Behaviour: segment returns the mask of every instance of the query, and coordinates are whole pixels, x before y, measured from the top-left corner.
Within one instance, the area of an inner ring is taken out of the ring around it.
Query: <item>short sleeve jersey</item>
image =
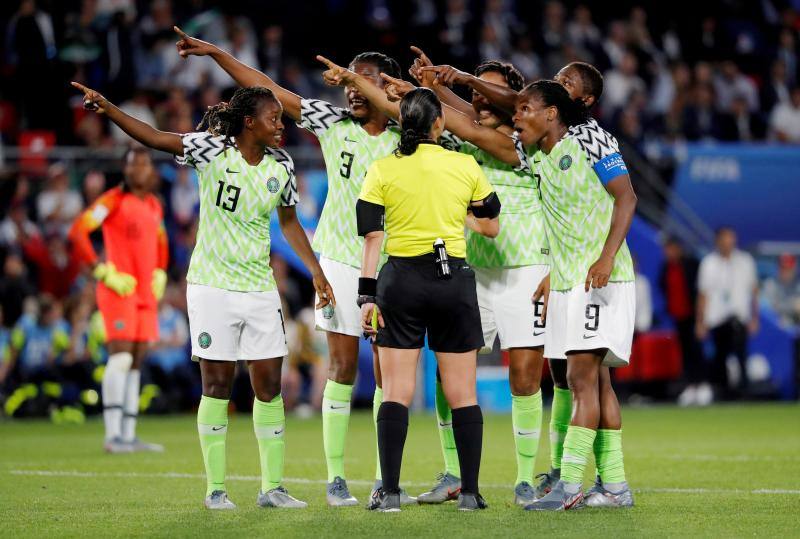
[[[523,168],[529,170],[539,182],[551,255],[551,290],[565,291],[584,283],[589,268],[599,257],[610,229],[614,200],[604,186],[620,174],[627,174],[627,168],[619,152],[617,140],[593,120],[574,127],[554,146],[549,154],[539,151],[529,158],[517,138],[517,152]],[[610,282],[625,282],[634,280],[633,264],[627,243],[623,242],[616,256]]]
[[[511,267],[549,263],[549,253],[538,185],[530,175],[499,160],[476,146],[449,133],[445,133],[442,138],[445,147],[473,156],[482,169],[502,204],[500,218],[500,232],[496,238],[488,238],[471,230],[467,230],[467,261],[475,267]]]
[[[377,161],[369,167],[359,198],[367,202],[384,206],[385,212],[386,253],[391,256],[412,257],[433,252],[433,243],[438,238],[444,239],[447,252],[451,257],[466,258],[466,244],[463,231],[470,202],[482,200],[492,193],[492,189],[481,169],[471,156],[447,150],[438,145],[422,143],[412,155],[399,157],[394,155]]]
[[[301,103],[301,115],[299,125],[314,134],[319,140],[326,166],[328,181],[327,196],[312,243],[313,250],[328,258],[355,267],[361,267],[363,240],[358,234],[355,207],[367,170],[372,163],[391,154],[397,148],[400,138],[400,132],[395,123],[391,123],[384,132],[375,136],[369,135],[352,116],[349,111],[321,100],[303,99]]]
[[[268,147],[262,161],[254,166],[248,164],[234,145],[225,142],[224,138],[207,133],[191,133],[182,136],[184,156],[177,161],[197,169],[200,192],[200,212],[196,243],[187,276],[187,282],[236,291],[274,291],[276,286],[269,263],[270,243],[270,220],[272,211],[278,206],[290,207],[298,203],[298,194],[293,162],[286,151]]]

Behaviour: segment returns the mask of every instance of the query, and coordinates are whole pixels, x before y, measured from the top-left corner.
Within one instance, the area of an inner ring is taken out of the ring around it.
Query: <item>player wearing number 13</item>
[[[253,423],[259,448],[262,478],[257,504],[263,507],[301,508],[307,505],[289,496],[281,484],[284,458],[284,408],[280,394],[281,364],[287,349],[281,304],[269,264],[271,212],[277,208],[283,234],[311,272],[314,286],[321,300],[318,309],[335,299],[294,211],[298,198],[292,160],[286,152],[277,148],[283,134],[282,105],[268,88],[256,87],[237,90],[229,102],[211,107],[198,128],[207,131],[182,135],[159,131],[123,113],[98,93],[79,84],[72,84],[84,93],[86,107],[106,115],[133,138],[150,147],[175,154],[180,162],[196,169],[200,180],[200,217],[197,240],[189,267],[187,297],[193,356],[199,357],[203,393],[196,418],[207,478],[206,507],[210,509],[232,509],[236,506],[228,499],[225,486],[225,448],[228,406],[237,360],[247,360],[254,392]]]

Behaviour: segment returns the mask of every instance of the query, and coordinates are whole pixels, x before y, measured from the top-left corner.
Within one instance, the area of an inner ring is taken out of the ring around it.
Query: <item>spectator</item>
[[[779,316],[781,324],[787,327],[795,327],[800,326],[800,281],[797,274],[797,259],[789,254],[784,254],[779,257],[777,276],[771,277],[764,282],[764,301],[772,307]]]
[[[643,80],[637,75],[638,62],[634,54],[628,51],[624,53],[618,67],[613,68],[605,74],[603,97],[603,104],[613,111],[616,111],[624,106],[635,92],[646,93],[646,86]]]
[[[690,104],[684,110],[682,122],[684,135],[688,140],[695,141],[719,138],[721,129],[721,114],[715,109],[715,100],[713,86],[706,84],[697,84],[693,89]]]
[[[728,113],[721,116],[719,138],[726,141],[744,142],[748,142],[764,138],[766,131],[766,126],[760,115],[752,113],[748,108],[747,101],[744,96],[737,95],[733,99]]]
[[[683,245],[675,238],[669,238],[664,245],[664,262],[659,273],[659,286],[666,301],[666,309],[674,324],[681,347],[683,363],[683,381],[685,386],[678,399],[678,403],[683,406],[695,404],[706,405],[712,401],[713,396],[699,342],[696,335],[696,314],[698,261],[684,250]]]
[[[52,296],[57,299],[63,299],[67,297],[80,270],[80,261],[71,253],[65,238],[58,233],[51,233],[43,239],[40,235],[26,235],[21,227],[19,235],[22,250],[26,258],[35,266],[38,279],[38,291]]]
[[[84,206],[90,206],[106,189],[106,177],[102,172],[95,170],[90,170],[83,179],[83,190]]]
[[[520,70],[526,80],[532,81],[542,77],[542,70],[541,61],[533,49],[533,41],[531,37],[527,35],[521,35],[518,39],[511,55],[511,63]]]
[[[593,55],[599,50],[602,45],[602,36],[599,30],[592,20],[591,10],[585,4],[580,4],[574,9],[573,18],[569,23],[567,27],[567,34],[571,42],[583,52]]]
[[[651,286],[647,277],[639,271],[638,260],[634,260],[635,266],[635,292],[636,302],[634,328],[636,333],[641,333],[646,332],[651,328],[653,316],[652,299]]]
[[[122,111],[149,125],[155,125],[156,123],[154,114],[148,103],[147,94],[144,90],[139,89],[134,91],[133,97],[119,106]],[[126,145],[130,144],[130,137],[121,130],[116,124],[112,124],[110,129],[112,137],[117,144]]]
[[[777,104],[789,103],[790,99],[790,86],[787,82],[787,71],[785,62],[779,59],[772,63],[769,76],[762,88],[761,95],[761,108],[765,111],[772,111]]]
[[[39,231],[37,226],[29,218],[26,206],[21,202],[15,202],[10,205],[7,215],[0,224],[0,243],[4,246],[18,248],[20,239],[18,231],[23,230],[28,236],[36,235]]]
[[[746,390],[748,384],[746,364],[747,360],[748,335],[756,333],[759,327],[758,296],[758,284],[755,263],[751,255],[737,249],[737,236],[733,229],[725,227],[718,229],[716,237],[716,250],[703,258],[699,270],[696,332],[699,339],[705,339],[710,332],[715,348],[712,379],[725,395],[730,388],[726,362],[732,354],[738,360],[740,373],[738,390],[740,394]]]
[[[741,73],[737,64],[731,60],[727,60],[722,63],[721,72],[714,79],[714,86],[717,99],[717,105],[721,111],[730,111],[731,106],[733,101],[736,96],[742,96],[746,101],[748,110],[752,112],[757,112],[759,105],[758,93],[754,82],[749,78]]]
[[[7,393],[6,381],[10,373],[11,361],[11,332],[4,324],[2,307],[0,307],[0,401],[4,400],[4,397]]]
[[[10,326],[15,325],[23,313],[23,309],[26,298],[35,296],[35,290],[28,278],[26,268],[23,262],[21,255],[13,251],[6,254],[3,274],[0,278],[0,306],[5,316],[5,322]]]
[[[620,66],[626,53],[628,52],[628,43],[627,28],[625,22],[617,20],[611,22],[608,29],[608,36],[604,39],[602,47],[610,65],[613,68]]]
[[[772,111],[769,122],[770,134],[771,139],[786,143],[800,143],[800,86],[796,86],[791,90],[789,103],[779,103]]]
[[[36,200],[36,207],[39,220],[43,222],[44,233],[56,232],[66,236],[73,220],[79,214],[83,207],[83,201],[79,193],[70,187],[70,181],[66,165],[62,163],[54,163],[48,170],[48,180],[47,187],[38,196]]]

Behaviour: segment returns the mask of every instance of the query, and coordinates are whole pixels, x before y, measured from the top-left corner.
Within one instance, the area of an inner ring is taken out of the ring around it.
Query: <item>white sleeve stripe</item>
[[[619,153],[617,140],[594,120],[590,120],[589,122],[569,128],[569,133],[578,143],[586,153],[591,164],[594,165],[604,158],[615,153]]]
[[[329,103],[321,100],[309,99],[303,99],[301,102],[301,117],[300,126],[316,134],[320,134],[329,128],[333,124],[350,116],[345,109],[336,107]]]

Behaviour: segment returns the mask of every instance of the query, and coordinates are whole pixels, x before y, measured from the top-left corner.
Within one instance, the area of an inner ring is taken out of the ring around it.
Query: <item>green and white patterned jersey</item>
[[[268,148],[261,162],[255,166],[249,165],[235,146],[225,144],[224,138],[203,132],[182,135],[184,156],[176,158],[178,162],[196,168],[199,180],[200,210],[196,242],[187,276],[187,282],[236,291],[273,291],[277,289],[270,266],[270,215],[277,206],[294,206],[299,202],[293,163],[288,153],[280,149]]]
[[[540,195],[538,186],[529,174],[497,159],[471,143],[463,140],[446,131],[442,138],[442,146],[473,156],[482,169],[501,202],[500,231],[496,238],[488,238],[467,229],[467,261],[472,265],[478,267],[514,267],[538,264],[549,264],[549,252]]]
[[[313,250],[328,258],[360,269],[362,257],[363,239],[358,235],[355,208],[367,169],[374,161],[388,156],[397,148],[400,138],[400,130],[392,123],[382,134],[375,136],[369,135],[352,116],[348,110],[334,106],[328,102],[312,99],[302,99],[301,104],[301,116],[299,125],[318,137],[326,165],[328,184],[327,196],[312,243]]]
[[[605,187],[605,183],[628,171],[619,152],[616,139],[597,124],[593,119],[586,123],[574,127],[554,146],[548,155],[538,150],[530,159],[517,138],[517,151],[523,169],[527,169],[539,182],[551,255],[551,290],[563,291],[584,284],[589,268],[599,257],[610,229],[614,200]],[[610,282],[634,281],[633,265],[627,243],[623,242],[616,256]]]

